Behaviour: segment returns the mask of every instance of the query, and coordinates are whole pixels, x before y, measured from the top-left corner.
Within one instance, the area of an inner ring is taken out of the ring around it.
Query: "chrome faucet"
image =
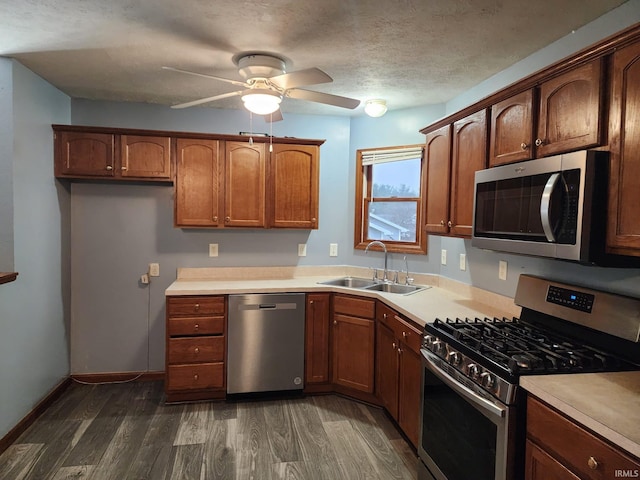
[[[388,281],[388,257],[386,245],[382,242],[377,240],[371,242],[366,246],[365,250],[365,254],[368,253],[369,248],[373,245],[376,245],[381,246],[384,252],[384,264],[383,281]]]

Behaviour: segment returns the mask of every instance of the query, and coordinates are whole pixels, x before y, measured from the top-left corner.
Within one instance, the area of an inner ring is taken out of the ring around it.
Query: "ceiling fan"
[[[271,115],[271,121],[281,120],[282,116],[279,107],[281,102],[284,97],[310,101],[344,108],[355,109],[361,101],[346,97],[298,88],[302,86],[333,82],[333,78],[318,68],[312,68],[286,73],[286,64],[283,59],[272,54],[258,53],[245,53],[234,56],[234,62],[238,67],[239,74],[246,80],[241,81],[164,66],[163,69],[216,80],[244,87],[240,90],[175,105],[170,108],[185,108],[235,96],[240,96],[246,108],[253,113],[261,115]]]

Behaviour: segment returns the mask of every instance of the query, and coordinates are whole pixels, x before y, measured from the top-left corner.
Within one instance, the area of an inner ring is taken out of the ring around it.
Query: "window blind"
[[[362,152],[362,165],[365,166],[378,164],[397,161],[401,161],[414,159],[422,157],[423,146],[415,146],[417,147],[412,147],[393,149],[370,150]]]

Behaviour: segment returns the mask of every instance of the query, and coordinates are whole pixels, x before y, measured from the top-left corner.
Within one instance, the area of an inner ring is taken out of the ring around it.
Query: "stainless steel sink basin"
[[[380,283],[374,282],[372,279],[353,277],[348,276],[321,282],[318,283],[333,286],[337,286],[357,289],[378,291],[382,292],[406,295],[418,292],[431,287],[418,285],[411,285],[388,283]]]
[[[431,287],[425,286],[415,285],[411,285],[388,283],[381,283],[375,284],[364,288],[367,290],[374,290],[389,293],[399,294],[406,295],[418,292],[426,289]]]
[[[319,282],[321,284],[335,286],[339,286],[351,288],[364,288],[376,285],[376,283],[371,279],[353,277],[347,276],[349,277],[343,277],[327,281]]]

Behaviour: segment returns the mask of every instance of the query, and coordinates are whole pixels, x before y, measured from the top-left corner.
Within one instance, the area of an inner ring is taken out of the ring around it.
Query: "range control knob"
[[[435,340],[432,344],[432,346],[431,350],[438,355],[442,356],[445,352],[446,348],[446,346],[444,342],[440,340]]]
[[[432,347],[433,342],[435,341],[435,337],[434,337],[431,335],[426,334],[423,338],[423,346],[428,347],[426,348],[431,349]]]
[[[470,377],[474,379],[478,378],[480,374],[480,369],[477,364],[471,363],[467,366],[467,372]]]
[[[494,375],[488,372],[483,372],[480,376],[481,383],[484,387],[488,388],[492,388],[495,384],[495,379]]]
[[[450,364],[456,366],[460,364],[461,362],[461,356],[459,352],[455,351],[450,351],[447,355],[447,359]]]

